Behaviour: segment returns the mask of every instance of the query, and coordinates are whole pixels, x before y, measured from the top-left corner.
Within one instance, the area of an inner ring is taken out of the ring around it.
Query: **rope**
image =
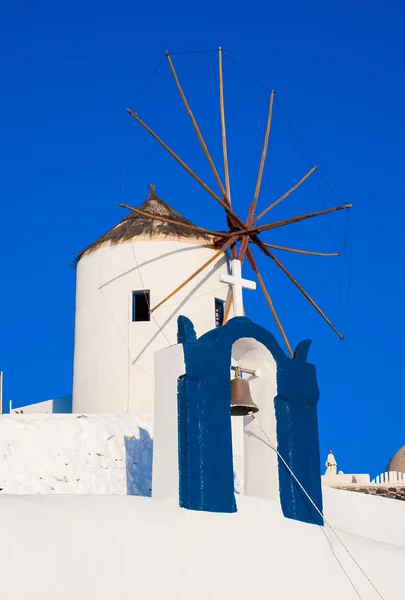
[[[384,598],[375,585],[368,576],[342,540],[332,526],[325,517],[322,511],[318,508],[316,504],[305,489],[292,470],[273,443],[255,416],[253,412],[249,412],[249,414],[256,423],[268,442],[271,448],[278,456],[294,480],[320,516],[321,516],[324,522],[330,529],[349,556],[369,583],[373,588],[381,600],[385,600]],[[358,591],[356,590],[357,594],[361,597]]]
[[[128,144],[128,118],[126,118],[126,126],[124,146],[123,173],[122,171],[121,200],[121,204],[123,203],[125,182]],[[149,77],[131,105],[131,109],[140,98],[158,71],[165,57],[163,56]],[[141,282],[142,287],[145,293],[145,299],[149,310],[150,306],[139,266],[134,249],[132,239],[131,241],[131,247],[138,272]],[[170,342],[165,333],[157,321],[155,316],[152,313],[152,317],[158,328],[165,338],[170,346]],[[128,234],[129,236],[129,230],[128,223],[126,220],[125,222]]]
[[[275,102],[280,112],[305,156],[310,164],[311,168],[315,164],[312,160],[309,154],[290,121],[287,117],[278,100],[277,95],[275,95]],[[232,58],[225,52],[222,52],[224,56],[246,75],[261,87],[269,93],[273,91],[267,86],[257,78],[240,65]],[[333,187],[327,180],[318,167],[317,172],[323,181],[342,203],[344,203],[341,197]]]
[[[132,109],[135,104],[140,98],[144,92],[159,69],[164,59],[164,56],[163,56],[149,77],[131,105],[130,108]]]
[[[171,57],[172,56],[177,55],[198,54],[211,53],[218,52],[218,49],[212,49],[210,50],[198,50],[184,51],[170,52]]]
[[[345,338],[347,334],[351,300],[352,276],[352,254],[351,231],[351,218],[350,211],[347,211],[347,217],[343,247],[341,254],[348,254],[348,264],[345,269],[342,263],[339,276],[337,298],[336,317],[342,324],[342,332]],[[329,375],[330,369],[339,347],[339,340],[332,344],[332,335],[329,339],[328,349],[325,355],[325,359],[322,366],[322,371],[319,376],[319,388],[322,389]],[[347,273],[347,292],[344,299],[343,297],[344,282],[346,282],[345,273]]]
[[[350,308],[351,291],[352,281],[352,254],[351,231],[351,218],[350,211],[346,211],[346,222],[342,247],[339,249],[334,233],[331,220],[328,214],[327,219],[330,236],[334,247],[342,256],[348,254],[348,265],[341,262],[337,280],[336,320],[342,323],[342,334],[346,337]],[[324,354],[324,359],[320,373],[319,380],[319,388],[322,389],[324,384],[328,377],[331,365],[339,347],[339,340],[333,343],[334,336],[330,335],[327,350]],[[322,192],[320,185],[318,185],[318,190],[321,201],[323,207],[326,208],[326,204]],[[347,280],[347,293],[343,299],[343,287]]]
[[[223,50],[223,55],[239,69],[244,73],[261,87],[270,93],[273,91],[245,69],[240,65],[225,52]]]

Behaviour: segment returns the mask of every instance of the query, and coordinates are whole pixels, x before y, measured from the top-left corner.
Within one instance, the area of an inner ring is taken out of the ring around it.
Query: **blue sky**
[[[312,160],[345,202],[354,204],[349,221],[344,213],[292,226],[266,236],[267,241],[314,250],[332,251],[346,247],[342,259],[277,254],[347,337],[340,343],[290,282],[267,259],[258,255],[258,262],[293,346],[302,338],[313,338],[311,360],[317,364],[321,393],[319,409],[322,459],[331,446],[343,471],[380,473],[397,447],[404,444],[403,337],[404,186],[404,9],[398,2],[317,2],[185,3],[76,2],[66,4],[39,2],[2,3],[0,23],[3,92],[0,98],[2,127],[0,146],[2,168],[0,369],[5,373],[5,396],[18,404],[68,394],[72,384],[75,273],[70,264],[76,253],[123,217],[120,201],[138,205],[147,197],[147,183],[154,183],[161,197],[199,225],[218,228],[225,226],[222,211],[125,113],[165,51],[216,49],[220,44],[230,56],[276,93],[280,104]],[[225,93],[232,192],[235,209],[245,216],[254,188],[267,113],[268,94],[229,62],[225,61]],[[165,63],[161,68],[135,106],[137,110],[211,186],[215,185]],[[217,164],[221,166],[216,54],[179,54],[174,61],[184,88]],[[265,207],[298,180],[311,166],[276,106],[259,208]],[[341,203],[317,174],[271,213],[271,219],[280,219]],[[246,313],[278,335],[261,293],[246,292]]]

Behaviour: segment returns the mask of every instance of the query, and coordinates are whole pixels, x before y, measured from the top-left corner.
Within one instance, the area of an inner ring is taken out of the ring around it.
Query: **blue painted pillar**
[[[230,408],[230,358],[223,355],[219,357],[215,351],[217,347],[211,343],[192,342],[185,346],[186,374],[178,381],[179,432],[180,506],[187,509],[215,512],[236,512],[236,503],[234,493],[234,486]],[[220,376],[216,377],[212,374],[228,372],[227,378]]]

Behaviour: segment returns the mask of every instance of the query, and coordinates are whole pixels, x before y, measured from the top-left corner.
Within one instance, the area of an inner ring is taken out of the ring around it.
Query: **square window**
[[[215,299],[215,326],[218,327],[223,325],[224,317],[224,301],[219,299]]]
[[[138,291],[132,291],[132,322],[146,321],[150,320],[149,306],[150,307],[150,290],[142,290]]]

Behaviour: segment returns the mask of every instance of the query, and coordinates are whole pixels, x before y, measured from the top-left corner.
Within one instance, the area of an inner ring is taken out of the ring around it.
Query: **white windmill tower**
[[[95,413],[153,412],[154,378],[154,352],[177,342],[177,317],[181,314],[191,319],[199,336],[223,322],[225,305],[229,292],[229,283],[220,281],[229,274],[229,259],[223,247],[218,247],[216,238],[205,230],[195,226],[159,198],[151,184],[148,199],[137,209],[150,217],[133,211],[114,227],[79,254],[77,261],[73,402],[73,412]],[[187,284],[186,276],[199,271]],[[233,316],[232,307],[228,316]]]
[[[318,169],[315,165],[294,185],[256,216],[273,115],[274,92],[269,93],[269,106],[263,146],[254,194],[245,219],[241,218],[232,207],[227,153],[223,85],[222,48],[218,50],[219,64],[219,91],[225,186],[222,182],[179,81],[170,54],[165,53],[177,87],[220,190],[220,196],[213,190],[131,109],[126,110],[225,211],[228,232],[218,232],[195,226],[158,198],[152,185],[148,200],[139,208],[121,204],[132,211],[125,219],[78,255],[77,277],[73,402],[73,412],[153,412],[154,378],[153,360],[155,351],[176,343],[177,317],[180,313],[191,319],[199,335],[226,321],[229,317],[243,315],[242,288],[255,289],[255,284],[242,279],[241,268],[245,257],[257,278],[289,354],[293,358],[293,351],[253,255],[253,249],[258,250],[272,261],[290,280],[338,336],[343,337],[316,303],[273,252],[288,252],[317,256],[341,256],[335,252],[329,253],[306,250],[277,245],[262,238],[264,233],[309,219],[350,208],[350,203],[261,225],[256,223],[298,188]],[[232,269],[226,253],[229,249],[232,259]]]

